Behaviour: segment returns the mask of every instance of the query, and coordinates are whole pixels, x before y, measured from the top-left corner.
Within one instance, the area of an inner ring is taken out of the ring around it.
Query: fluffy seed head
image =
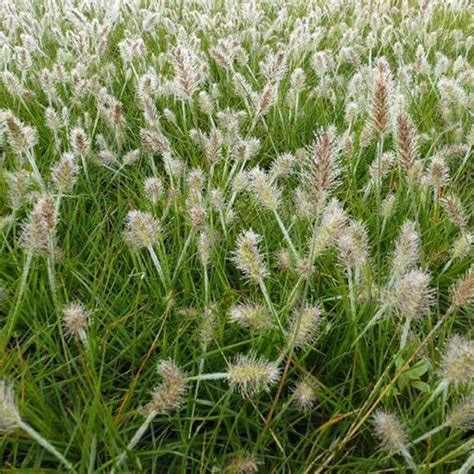
[[[439,188],[444,187],[449,183],[449,169],[445,162],[443,158],[439,157],[434,157],[431,161],[428,171],[428,180],[429,184],[435,188]]]
[[[19,171],[13,172],[5,172],[5,176],[8,186],[8,197],[11,209],[20,209],[28,200],[32,186],[35,183],[31,172],[21,169]]]
[[[3,119],[5,123],[8,142],[15,153],[19,155],[23,155],[26,154],[32,150],[38,141],[37,132],[34,128],[24,125],[20,120],[16,118],[12,112],[8,111],[3,114]]]
[[[469,398],[456,405],[451,411],[448,417],[447,421],[450,426],[457,429],[469,431],[474,429],[474,398]]]
[[[316,306],[307,306],[297,311],[293,314],[288,333],[288,340],[295,348],[302,347],[311,343],[317,335],[320,326],[321,318],[321,309]]]
[[[344,266],[349,267],[361,268],[366,264],[368,257],[368,237],[365,225],[359,221],[352,221],[341,233],[341,234],[337,240],[337,245],[341,262]]]
[[[54,200],[50,194],[44,194],[39,196],[30,214],[29,218],[25,224],[20,239],[20,244],[25,251],[30,252],[36,255],[48,255],[54,242],[57,219]]]
[[[252,395],[262,390],[268,390],[272,385],[276,383],[280,375],[280,371],[276,363],[257,358],[253,353],[249,356],[239,355],[233,363],[229,364],[228,371],[228,380],[229,384],[232,388],[237,390],[246,396]]]
[[[68,305],[64,308],[63,315],[63,324],[66,331],[69,335],[79,340],[87,330],[89,325],[90,319],[90,314],[81,303],[73,302]]]
[[[51,178],[57,190],[63,193],[70,191],[74,186],[77,180],[77,176],[78,168],[75,161],[73,153],[65,153],[61,158],[58,163],[53,166],[52,171]]]
[[[416,223],[412,221],[406,221],[403,225],[396,243],[392,264],[392,277],[398,277],[410,270],[417,264],[419,257],[419,251],[420,241]]]
[[[401,317],[416,318],[420,318],[428,314],[433,301],[433,290],[429,287],[430,277],[429,273],[418,270],[412,270],[396,280],[386,289],[382,292],[382,303],[385,309],[394,309]]]
[[[418,169],[417,164],[419,156],[418,147],[418,142],[413,124],[408,116],[402,111],[397,115],[396,130],[396,138],[398,158],[401,167],[405,172],[409,180],[416,180]]]
[[[166,360],[160,362],[157,368],[158,374],[162,377],[163,381],[152,393],[152,399],[144,408],[145,415],[151,412],[163,414],[167,414],[178,409],[183,403],[188,391],[187,383],[185,373],[172,361]]]
[[[261,463],[254,456],[249,453],[244,453],[237,456],[233,457],[224,469],[224,472],[230,474],[253,474],[258,472],[259,466]]]
[[[172,61],[175,74],[175,78],[173,82],[173,91],[177,98],[186,101],[190,101],[196,91],[201,79],[198,70],[196,58],[193,52],[189,48],[182,46],[175,47],[172,57]]]
[[[441,202],[449,220],[455,225],[462,229],[466,228],[467,224],[467,217],[461,201],[456,195],[452,194],[444,197]]]
[[[454,241],[451,254],[453,259],[462,259],[466,257],[469,253],[474,242],[474,237],[472,233],[468,232],[461,232],[461,235]]]
[[[11,384],[1,379],[0,384],[0,434],[5,434],[14,431],[18,426],[21,419],[15,399],[15,394]]]
[[[336,199],[332,199],[327,205],[323,212],[320,225],[314,241],[313,256],[316,257],[325,251],[330,245],[334,245],[338,240],[338,236],[344,227],[347,220],[347,216],[340,202]]]
[[[382,180],[390,171],[393,165],[394,161],[394,154],[390,152],[386,152],[381,155],[380,160],[376,158],[371,164],[369,168],[369,173],[371,177],[372,182],[376,186],[380,185]]]
[[[262,256],[259,251],[258,245],[262,238],[251,230],[243,232],[238,236],[236,244],[236,249],[233,253],[233,260],[238,269],[241,270],[245,277],[255,282],[259,282],[268,275],[268,271]]]
[[[452,291],[451,306],[453,308],[458,308],[468,306],[474,304],[474,266],[472,266],[465,276],[460,282],[455,285]]]
[[[144,186],[146,197],[151,200],[153,204],[156,204],[161,196],[163,191],[163,187],[162,180],[158,177],[149,177],[145,179]]]
[[[390,83],[387,76],[388,70],[388,65],[385,60],[380,59],[378,65],[374,83],[372,97],[372,124],[373,128],[377,134],[382,134],[387,130],[389,122],[389,110],[390,88]]]
[[[281,194],[279,190],[275,185],[271,183],[270,179],[264,171],[257,167],[252,170],[249,174],[254,193],[259,203],[266,208],[270,210],[277,210],[280,204],[281,198]]]
[[[327,129],[320,131],[309,150],[310,167],[309,172],[309,184],[315,202],[318,206],[325,201],[328,194],[337,186],[339,175],[341,171],[338,161],[339,149],[336,143],[336,135],[334,126]]]
[[[233,192],[238,193],[244,191],[249,185],[249,174],[244,171],[237,173],[233,179],[231,184]]]
[[[71,146],[74,152],[77,156],[81,156],[86,157],[90,152],[90,142],[89,138],[83,128],[79,127],[75,127],[70,134],[70,140]]]
[[[442,377],[449,383],[457,386],[472,381],[474,374],[474,345],[473,341],[465,337],[455,334],[449,339],[444,352],[441,364]]]
[[[205,228],[200,231],[197,245],[198,247],[198,253],[201,264],[206,268],[209,264],[211,256],[212,245],[211,236],[209,230]]]
[[[266,330],[272,328],[272,317],[268,310],[265,306],[255,303],[245,303],[231,308],[230,313],[230,320],[244,327],[253,328],[257,330]]]
[[[296,161],[295,157],[291,153],[286,153],[278,156],[273,162],[271,168],[271,175],[276,178],[288,178],[292,174]]]
[[[160,232],[160,227],[159,223],[151,214],[137,210],[133,210],[128,213],[125,224],[124,238],[129,245],[138,248],[152,246],[156,241]]]
[[[149,129],[142,128],[140,131],[140,136],[143,147],[146,154],[151,156],[155,154],[159,154],[164,155],[171,152],[171,146],[169,140],[165,136],[159,127],[155,126]]]
[[[407,439],[403,428],[397,416],[386,412],[380,408],[373,416],[373,422],[375,433],[383,448],[393,453],[400,452],[406,450]]]
[[[301,380],[294,388],[293,393],[293,401],[298,409],[304,412],[309,410],[314,404],[316,400],[316,394],[315,390],[314,385],[309,378]]]
[[[274,104],[276,99],[275,88],[271,83],[267,83],[264,87],[260,95],[256,96],[254,103],[256,110],[256,115],[259,116],[265,115]]]
[[[130,151],[125,154],[122,159],[123,164],[127,166],[129,166],[137,162],[139,158],[139,151],[140,150],[137,149]]]
[[[380,213],[383,218],[386,219],[390,218],[393,213],[395,207],[396,201],[396,196],[393,194],[388,194],[381,204],[381,208]]]

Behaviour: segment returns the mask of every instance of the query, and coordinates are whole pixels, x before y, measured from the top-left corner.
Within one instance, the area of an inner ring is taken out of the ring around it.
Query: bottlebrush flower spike
[[[315,390],[314,385],[309,378],[305,378],[299,382],[294,388],[293,393],[293,401],[298,409],[304,412],[309,410],[314,404],[316,400],[316,394]]]
[[[38,140],[36,129],[25,125],[18,119],[15,116],[11,111],[6,111],[2,118],[6,125],[6,130],[8,142],[15,153],[19,155],[24,155],[30,152],[36,144]]]
[[[365,225],[359,221],[351,221],[337,241],[337,245],[339,252],[339,257],[342,264],[349,268],[362,268],[367,263],[368,257],[368,237]]]
[[[319,330],[321,319],[321,309],[316,306],[307,306],[293,313],[288,334],[288,342],[296,348],[302,347],[311,343],[317,335]]]
[[[153,204],[157,204],[157,203],[161,196],[163,192],[163,185],[162,180],[158,177],[147,177],[144,182],[144,187],[145,193],[147,197]]]
[[[448,425],[454,428],[462,430],[469,431],[474,429],[474,398],[469,398],[461,402],[456,405],[450,412],[448,416],[447,421]]]
[[[454,287],[452,291],[451,304],[451,308],[458,308],[463,307],[474,304],[474,266],[472,266],[465,276]]]
[[[451,253],[453,260],[465,258],[469,253],[474,242],[474,237],[472,233],[468,232],[461,232],[460,236],[453,242]]]
[[[61,158],[58,163],[53,166],[51,172],[51,178],[56,188],[59,192],[64,193],[72,190],[77,180],[78,168],[75,159],[74,154],[70,153],[65,153]]]
[[[270,210],[276,211],[281,203],[281,193],[277,186],[272,183],[268,175],[264,171],[257,167],[252,170],[249,175],[254,193],[257,199],[262,206]]]
[[[373,422],[375,433],[383,448],[392,453],[402,452],[407,450],[407,438],[404,430],[397,416],[386,412],[383,409],[379,409],[373,416]]]
[[[174,51],[172,58],[173,66],[175,74],[175,78],[173,82],[173,92],[179,99],[187,101],[191,100],[201,80],[195,56],[189,48],[182,46],[177,46]]]
[[[262,463],[255,458],[252,454],[248,453],[243,453],[233,457],[228,464],[224,467],[224,473],[229,474],[253,474],[258,472],[259,468]]]
[[[233,363],[229,364],[228,373],[228,381],[230,386],[245,395],[250,396],[255,394],[262,390],[267,390],[278,381],[280,371],[276,363],[257,358],[253,353],[249,356],[239,355]]]
[[[186,377],[185,373],[172,361],[166,360],[159,363],[157,370],[158,374],[162,377],[163,381],[152,393],[152,399],[144,408],[144,413],[147,414],[154,412],[162,414],[166,414],[177,410],[182,404],[187,394],[188,389]]]
[[[66,306],[63,313],[63,324],[67,334],[79,340],[86,341],[86,335],[90,320],[90,314],[81,303],[73,302]]]
[[[238,236],[236,244],[236,249],[233,253],[233,261],[237,267],[248,279],[258,283],[268,275],[268,271],[263,258],[258,248],[258,244],[263,238],[251,230],[243,232]]]
[[[428,171],[428,182],[433,188],[438,189],[444,187],[448,184],[450,179],[449,174],[449,169],[445,162],[444,158],[438,157],[433,157],[430,164]]]
[[[28,252],[38,255],[48,255],[54,245],[57,219],[54,200],[50,194],[44,194],[39,197],[30,214],[29,218],[23,228],[22,234],[20,238],[20,245]]]
[[[448,341],[442,358],[441,367],[442,376],[445,381],[456,386],[471,382],[474,376],[474,345],[473,341],[465,337],[455,334]]]
[[[14,390],[12,385],[2,379],[0,382],[0,433],[3,434],[10,433],[19,427],[21,419],[21,417],[16,403]]]
[[[393,277],[399,277],[418,264],[419,256],[420,238],[416,227],[416,223],[412,221],[406,221],[403,225],[396,243],[393,257],[391,273]]]
[[[388,310],[395,310],[400,316],[410,318],[420,318],[429,313],[431,305],[433,304],[434,290],[429,287],[430,277],[429,273],[418,270],[412,270],[396,280],[387,288],[382,293],[382,307]]]
[[[79,127],[75,127],[70,134],[70,141],[72,149],[76,155],[76,156],[80,156],[85,157],[89,155],[90,151],[90,142],[89,138],[83,128]]]
[[[165,137],[163,133],[157,125],[152,128],[142,128],[140,131],[140,136],[145,153],[150,156],[157,154],[165,155],[166,154],[171,153],[171,146],[169,140]]]
[[[337,185],[341,169],[338,162],[338,157],[339,149],[336,143],[336,135],[334,126],[319,132],[309,150],[309,184],[315,203],[319,205],[324,202],[327,196]]]
[[[244,304],[240,304],[231,308],[230,313],[230,320],[244,327],[253,328],[257,330],[266,330],[272,328],[272,316],[265,306],[255,303],[246,303]]]
[[[448,218],[453,224],[457,226],[461,229],[465,229],[467,225],[468,220],[464,209],[461,201],[456,195],[451,194],[444,197],[441,201]]]
[[[390,81],[389,75],[390,73],[388,63],[384,58],[380,58],[377,65],[377,69],[373,88],[372,99],[372,126],[376,133],[380,135],[385,133],[388,130],[389,120]]]
[[[133,210],[128,213],[125,224],[124,239],[132,246],[138,248],[152,246],[157,240],[161,231],[159,223],[151,214],[137,210]]]
[[[347,216],[341,204],[337,199],[333,198],[327,205],[324,210],[321,219],[320,225],[315,235],[313,251],[313,258],[324,252],[329,246],[337,243],[341,231],[344,227],[347,220]]]
[[[398,159],[401,167],[405,172],[408,178],[413,181],[416,180],[419,169],[417,164],[419,156],[418,145],[418,141],[413,124],[404,111],[400,111],[397,117],[396,126],[396,136]]]

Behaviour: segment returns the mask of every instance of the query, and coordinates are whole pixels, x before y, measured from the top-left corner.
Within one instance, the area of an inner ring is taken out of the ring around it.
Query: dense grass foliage
[[[381,472],[469,472],[473,468],[474,350],[472,334],[474,291],[472,207],[474,200],[472,22],[474,7],[467,1],[321,1],[281,0],[245,1],[51,0],[4,0],[0,6],[0,225],[0,433],[1,472]]]

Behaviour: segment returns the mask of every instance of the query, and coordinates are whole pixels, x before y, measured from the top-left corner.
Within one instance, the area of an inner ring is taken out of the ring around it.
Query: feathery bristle
[[[259,465],[261,464],[254,456],[249,453],[244,453],[237,456],[234,456],[224,468],[224,473],[231,474],[252,474],[257,473],[259,469]]]
[[[124,237],[127,243],[136,248],[152,246],[158,239],[160,232],[160,227],[159,223],[151,214],[136,210],[132,210],[127,215],[125,224]]]
[[[257,199],[261,205],[270,210],[277,210],[281,201],[281,193],[275,184],[271,183],[270,179],[264,171],[257,167],[248,174],[251,179],[252,188]]]
[[[266,307],[256,303],[245,303],[231,308],[230,313],[230,320],[244,327],[253,328],[257,330],[267,330],[272,328],[272,316]]]
[[[251,230],[240,233],[236,242],[236,249],[233,253],[233,260],[238,269],[241,270],[245,277],[256,282],[259,282],[268,275],[268,271],[264,261],[263,257],[259,251],[258,245],[262,238]]]
[[[461,229],[465,229],[467,225],[468,220],[467,219],[466,213],[460,200],[455,194],[451,194],[444,197],[441,201],[448,218],[453,224],[457,226]]]
[[[290,344],[297,348],[310,344],[314,340],[318,333],[321,320],[321,309],[316,306],[307,306],[294,312],[290,323],[290,327],[288,331],[288,340]]]
[[[65,153],[61,158],[58,163],[53,166],[51,178],[56,188],[59,192],[64,193],[72,190],[77,180],[78,167],[75,161],[74,155],[71,153]]]
[[[28,219],[24,225],[22,234],[20,238],[20,245],[24,248],[26,252],[30,252],[37,255],[48,255],[54,245],[57,220],[54,199],[50,194],[43,194],[38,199]]]
[[[456,284],[452,290],[451,303],[451,308],[458,308],[465,307],[474,303],[474,266],[472,266],[464,277]]]
[[[448,341],[445,348],[441,364],[442,377],[449,383],[457,386],[462,384],[469,383],[474,378],[474,345],[473,341],[465,337],[455,334]]]
[[[380,135],[386,133],[389,123],[389,111],[390,89],[390,85],[387,76],[387,62],[380,60],[378,64],[374,85],[372,99],[372,125],[376,133]]]
[[[382,409],[378,409],[373,416],[373,422],[375,433],[383,448],[392,453],[401,452],[407,449],[407,438],[404,430],[397,416],[386,412]]]
[[[77,339],[81,339],[87,330],[90,322],[90,314],[81,303],[73,302],[68,305],[64,308],[63,315],[63,324],[66,331],[69,335]]]
[[[396,128],[396,138],[398,158],[400,165],[410,180],[415,180],[417,176],[416,177],[417,168],[416,164],[419,157],[417,139],[413,124],[405,112],[400,111],[397,117]]]
[[[461,402],[456,405],[450,412],[447,419],[447,423],[452,427],[457,429],[469,431],[474,429],[474,398],[469,398]]]
[[[167,360],[159,362],[157,369],[158,374],[162,377],[163,381],[152,393],[152,399],[144,408],[145,413],[155,412],[161,414],[167,414],[176,410],[182,405],[187,394],[188,388],[185,373],[172,361]]]
[[[396,279],[388,288],[384,289],[381,300],[384,308],[396,310],[401,317],[416,318],[421,318],[429,313],[433,300],[434,292],[429,285],[431,277],[429,273],[418,270],[411,270],[404,275]]]
[[[314,404],[316,400],[316,392],[312,382],[308,378],[302,380],[294,387],[293,394],[293,401],[298,409],[304,412],[308,411]]]
[[[1,379],[0,384],[0,433],[3,434],[9,433],[15,430],[18,426],[21,419],[18,408],[16,404],[13,386],[9,383]]]
[[[337,186],[340,172],[340,167],[338,161],[338,146],[336,143],[335,129],[331,127],[327,129],[319,132],[309,150],[310,167],[309,172],[309,184],[315,202],[319,205],[324,202],[329,193]]]
[[[250,396],[255,394],[262,390],[267,390],[276,383],[280,375],[280,371],[276,363],[257,358],[253,353],[249,356],[239,355],[234,362],[229,364],[228,373],[228,381],[230,386],[245,395]]]
[[[337,246],[341,263],[348,268],[362,268],[367,263],[368,257],[368,236],[366,227],[361,221],[351,221],[349,224],[341,234],[337,240]]]
[[[398,277],[415,267],[419,259],[420,238],[418,233],[416,223],[412,221],[406,221],[403,225],[396,243],[392,264],[392,272],[393,277]]]

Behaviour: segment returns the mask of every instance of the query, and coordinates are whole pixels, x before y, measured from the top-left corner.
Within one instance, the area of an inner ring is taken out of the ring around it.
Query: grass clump
[[[468,473],[472,467],[474,345],[471,332],[474,291],[472,208],[473,197],[472,38],[469,27],[474,10],[470,2],[244,1],[84,2],[5,0],[0,6],[0,246],[0,463],[2,472],[52,470],[75,472],[371,472],[379,470]]]

